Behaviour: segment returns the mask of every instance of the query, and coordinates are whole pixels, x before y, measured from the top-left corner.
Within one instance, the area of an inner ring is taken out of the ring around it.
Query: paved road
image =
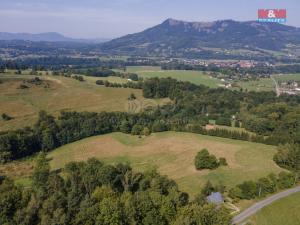
[[[277,97],[280,96],[280,92],[278,84],[276,80],[271,76],[270,77],[275,84],[276,91]]]
[[[291,194],[298,192],[300,192],[300,186],[297,186],[297,187],[283,191],[279,193],[273,195],[267,198],[266,199],[256,203],[238,215],[233,218],[232,223],[235,224],[239,224],[243,222],[245,220],[259,211],[259,210],[275,201],[285,197]]]

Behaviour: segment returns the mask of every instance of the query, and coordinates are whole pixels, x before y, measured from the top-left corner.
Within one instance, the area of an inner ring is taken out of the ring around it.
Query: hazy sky
[[[0,32],[28,32],[32,33],[49,32],[58,32],[70,37],[83,38],[111,38],[140,31],[157,24],[168,18],[191,21],[208,21],[225,19],[244,20],[257,20],[257,9],[262,8],[270,9],[277,8],[283,8],[287,9],[287,24],[300,27],[300,0],[0,0]]]

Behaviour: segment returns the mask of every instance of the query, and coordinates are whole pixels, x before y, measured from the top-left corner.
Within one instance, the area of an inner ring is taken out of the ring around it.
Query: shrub
[[[197,154],[195,158],[195,166],[197,170],[206,169],[213,169],[217,168],[219,164],[218,163],[217,159],[214,155],[210,155],[207,149],[204,149],[197,153]]]
[[[242,190],[238,187],[237,186],[235,187],[230,189],[229,192],[229,197],[233,199],[237,199],[240,198],[241,200],[242,196]]]
[[[104,85],[104,81],[102,80],[97,80],[96,83],[98,85]]]
[[[241,198],[244,199],[254,199],[256,197],[257,193],[257,184],[253,181],[246,181],[242,183],[243,184],[238,185],[238,189],[239,187],[241,191]]]
[[[19,85],[19,89],[25,89],[29,88],[27,85],[21,84]]]
[[[3,120],[8,121],[14,118],[10,116],[4,113],[3,113],[1,117],[2,117]]]
[[[133,94],[135,93],[131,93],[129,97],[128,96],[128,100],[135,100],[136,98],[137,97]]]
[[[132,127],[131,134],[134,135],[140,135],[142,133],[143,127],[142,125],[136,124]]]
[[[236,121],[235,119],[234,126],[239,128],[240,127],[240,123],[237,119]]]
[[[220,125],[231,126],[231,119],[230,118],[220,117],[215,121],[216,125]]]
[[[267,177],[262,177],[264,178],[260,178],[257,183],[258,193],[258,197],[266,196],[266,195],[270,193],[274,193],[276,190],[276,183],[273,183],[272,180]]]
[[[143,129],[143,133],[145,136],[149,136],[151,133],[151,132],[148,127],[146,127]]]
[[[295,183],[295,176],[291,173],[285,172],[283,171],[279,173],[278,178],[278,186],[280,189],[284,189],[292,187]]]
[[[219,165],[222,166],[227,166],[228,164],[226,160],[226,158],[222,157],[220,158],[219,159]]]
[[[26,80],[27,83],[36,85],[40,85],[44,82],[38,77],[37,77],[30,79]]]
[[[164,123],[166,122],[160,121],[155,121],[152,126],[152,132],[160,132],[167,131],[168,129],[166,124]]]
[[[130,123],[126,120],[122,121],[122,122],[120,126],[120,131],[124,133],[131,133],[131,128]]]

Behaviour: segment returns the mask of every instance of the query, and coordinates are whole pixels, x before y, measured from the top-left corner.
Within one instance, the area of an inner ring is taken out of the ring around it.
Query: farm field
[[[5,81],[0,86],[0,114],[5,113],[14,118],[14,119],[7,121],[0,120],[0,131],[20,128],[31,125],[34,123],[40,110],[45,110],[54,115],[58,115],[61,110],[92,111],[90,112],[113,111],[141,110],[140,102],[145,102],[141,90],[120,88],[112,88],[96,85],[95,82],[88,80],[84,82],[80,82],[74,79],[58,76],[48,76],[44,75],[40,77],[49,87],[45,88],[44,85],[37,85],[29,84],[30,88],[22,89],[18,88],[22,84],[22,80],[35,77],[30,75],[19,75],[7,74],[5,75],[0,75],[0,80]],[[127,100],[128,96],[133,92],[138,99],[133,102]],[[151,105],[156,104],[163,104],[165,100],[164,99],[151,101]]]
[[[256,179],[272,172],[277,173],[282,170],[271,160],[276,150],[276,147],[253,143],[188,133],[164,132],[152,134],[150,136],[141,138],[134,136],[121,133],[115,133],[99,136],[92,137],[63,146],[49,153],[48,157],[51,159],[50,164],[53,169],[57,169],[62,167],[67,163],[71,161],[82,161],[92,157],[96,157],[108,163],[129,162],[133,168],[139,171],[143,171],[147,169],[156,168],[162,174],[167,175],[178,183],[180,188],[193,196],[198,193],[202,185],[208,180],[216,184],[221,183],[230,187],[245,180]],[[206,147],[212,153],[219,157],[224,157],[227,159],[229,166],[210,171],[209,170],[197,171],[194,166],[194,158],[197,152]]]
[[[221,85],[221,81],[215,78],[213,78],[208,75],[207,75],[200,71],[195,71],[173,70],[161,70],[160,67],[146,66],[145,67],[141,66],[134,66],[130,67],[127,67],[127,72],[130,72],[135,73],[142,77],[147,78],[151,78],[156,77],[161,78],[170,77],[179,80],[184,81],[188,81],[195,84],[201,84],[214,88],[220,87],[218,86]]]
[[[293,225],[300,224],[300,213],[299,215],[300,207],[300,193],[298,192],[287,197],[279,200],[264,208],[260,211],[253,217],[250,220],[252,224],[257,225]]]

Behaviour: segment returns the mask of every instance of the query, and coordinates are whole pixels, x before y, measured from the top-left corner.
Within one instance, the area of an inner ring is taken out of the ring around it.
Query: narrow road
[[[270,76],[270,77],[275,84],[275,86],[277,97],[280,96],[280,92],[279,87],[277,81],[273,78],[275,77]]]
[[[237,225],[241,223],[248,218],[256,213],[264,207],[268,205],[269,205],[275,201],[297,192],[300,192],[300,186],[297,186],[297,187],[283,191],[279,193],[273,195],[261,201],[256,203],[238,215],[233,218],[232,223]]]

